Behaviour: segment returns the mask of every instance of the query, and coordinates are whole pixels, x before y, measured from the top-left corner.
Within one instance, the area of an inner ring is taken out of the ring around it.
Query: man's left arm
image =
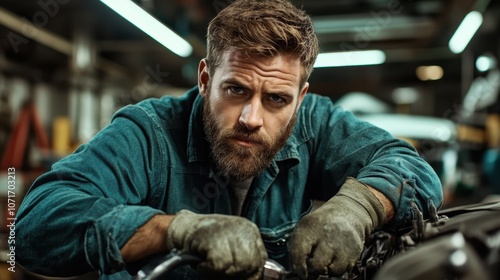
[[[311,135],[317,135],[309,144],[311,155],[309,170],[309,185],[315,187],[312,191],[314,198],[327,200],[321,207],[303,217],[295,228],[289,246],[294,270],[303,278],[313,275],[322,274],[339,275],[352,269],[361,254],[366,237],[376,229],[382,227],[396,229],[409,224],[412,220],[414,215],[413,203],[417,205],[426,217],[429,213],[429,206],[431,202],[438,208],[442,203],[442,190],[439,178],[429,164],[423,160],[409,143],[395,138],[387,132],[368,123],[356,119],[353,114],[332,105],[326,100],[317,101],[304,109],[311,119],[322,118],[321,122],[310,121]]]
[[[313,199],[327,200],[337,193],[349,176],[379,192],[375,193],[377,197],[385,207],[391,217],[384,226],[391,229],[401,228],[410,224],[415,214],[412,205],[416,204],[425,217],[428,217],[431,201],[438,209],[442,203],[442,186],[439,178],[432,168],[417,152],[408,142],[396,138],[386,131],[358,119],[351,113],[333,105],[330,101],[321,97],[304,100],[306,106],[302,110],[305,115],[304,119],[312,119],[308,124],[309,134],[314,136],[308,144],[311,158],[308,177],[309,185],[314,186]]]
[[[394,216],[394,206],[388,198],[382,193],[376,189],[370,186],[367,186],[370,191],[374,194],[381,204],[384,210],[385,214],[385,219],[384,223],[387,223],[391,221]]]

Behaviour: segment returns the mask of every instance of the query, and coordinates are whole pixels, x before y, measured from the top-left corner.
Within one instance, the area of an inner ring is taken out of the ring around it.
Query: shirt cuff
[[[109,274],[117,272],[125,269],[125,264],[122,258],[120,250],[133,235],[136,231],[154,216],[160,214],[165,214],[161,211],[147,206],[129,206],[121,205],[115,207],[112,211],[102,216],[98,219],[92,222],[87,229],[84,239],[84,245],[86,260],[91,267],[101,273]]]
[[[379,178],[367,177],[369,178],[360,178],[359,181],[376,189],[386,196],[393,204],[395,211],[393,219],[385,226],[391,229],[396,229],[408,226],[414,218],[414,214],[411,206],[412,202],[416,202],[416,196],[415,181],[404,179],[399,182],[389,182],[383,179]]]

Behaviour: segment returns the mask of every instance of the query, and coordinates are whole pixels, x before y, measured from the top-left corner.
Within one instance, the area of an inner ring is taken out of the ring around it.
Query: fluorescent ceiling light
[[[100,0],[105,4],[126,19],[164,46],[180,56],[185,57],[190,56],[194,48],[186,41],[167,27],[130,0]]]
[[[481,25],[483,20],[481,13],[477,11],[472,11],[467,14],[451,38],[449,42],[449,48],[452,52],[456,54],[461,53],[465,49],[469,42],[472,38]]]
[[[496,67],[496,60],[492,55],[488,54],[484,55],[482,55],[477,58],[476,61],[476,66],[477,70],[481,72],[485,72],[492,69]]]
[[[326,67],[358,66],[365,65],[375,65],[384,63],[386,59],[386,56],[384,52],[380,50],[369,50],[365,51],[353,51],[343,52],[321,53],[318,56],[314,65],[315,68]]]

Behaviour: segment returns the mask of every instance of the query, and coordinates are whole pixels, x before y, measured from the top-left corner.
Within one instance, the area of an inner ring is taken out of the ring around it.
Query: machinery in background
[[[366,248],[357,266],[357,272],[360,279],[388,280],[392,279],[405,280],[415,280],[420,279],[433,280],[452,279],[471,280],[478,279],[489,280],[500,279],[500,218],[500,201],[454,207],[437,213],[431,204],[431,212],[435,212],[430,219],[424,221],[420,212],[415,206],[416,215],[411,230],[406,233],[375,232],[367,242]]]

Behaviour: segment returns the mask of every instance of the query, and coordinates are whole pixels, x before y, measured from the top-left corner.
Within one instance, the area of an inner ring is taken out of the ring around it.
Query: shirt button
[[[286,239],[282,238],[280,239],[276,242],[277,247],[278,246],[284,246],[286,243]]]

